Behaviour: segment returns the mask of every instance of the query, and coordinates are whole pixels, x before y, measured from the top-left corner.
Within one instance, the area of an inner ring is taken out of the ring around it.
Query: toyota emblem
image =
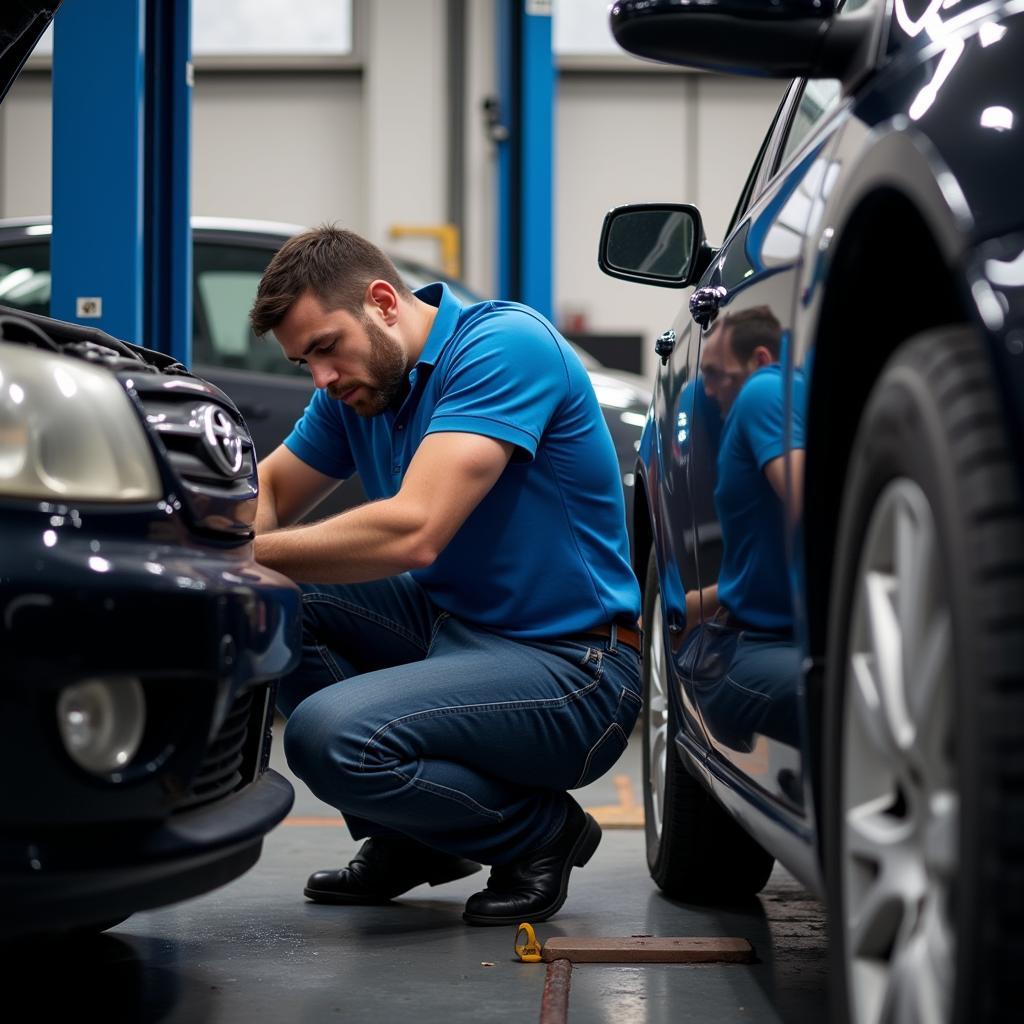
[[[233,422],[226,412],[217,406],[207,405],[200,410],[204,440],[208,451],[216,467],[226,475],[235,476],[241,468],[243,459],[242,440]]]

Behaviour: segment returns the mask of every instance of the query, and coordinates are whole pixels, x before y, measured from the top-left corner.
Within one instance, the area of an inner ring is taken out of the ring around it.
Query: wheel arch
[[[632,568],[641,588],[641,598],[643,599],[649,553],[653,542],[653,529],[649,498],[647,492],[647,478],[638,469],[635,474],[633,516]]]
[[[905,191],[888,182],[862,194],[835,237],[814,336],[813,361],[807,408],[807,456],[804,502],[805,611],[811,668],[807,684],[811,771],[817,821],[821,821],[822,737],[824,671],[837,528],[847,471],[860,420],[872,389],[890,357],[905,340],[922,331],[942,325],[969,322],[977,317],[963,291],[963,277],[952,264],[953,255],[943,228],[932,223]],[[888,284],[880,267],[879,254],[898,260],[895,284]]]

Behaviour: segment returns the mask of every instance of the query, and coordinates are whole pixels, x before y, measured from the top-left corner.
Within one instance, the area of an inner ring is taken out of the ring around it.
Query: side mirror
[[[678,0],[615,0],[610,9],[611,32],[620,46],[632,54],[654,60],[724,73],[786,78],[801,77],[853,80],[862,70],[863,58],[885,19],[876,16],[875,4],[867,3],[853,13],[836,19],[837,0],[700,0],[692,3]]]
[[[684,288],[696,281],[706,266],[704,236],[700,214],[696,207],[683,204],[637,204],[615,208],[606,215],[602,230],[599,251],[599,266],[602,271],[612,277],[665,287]]]

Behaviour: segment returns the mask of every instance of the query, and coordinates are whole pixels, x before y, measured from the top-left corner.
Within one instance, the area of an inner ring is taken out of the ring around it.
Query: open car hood
[[[49,0],[45,3],[32,0],[4,0],[0,6],[0,101],[5,97],[35,45],[52,20],[62,0]]]

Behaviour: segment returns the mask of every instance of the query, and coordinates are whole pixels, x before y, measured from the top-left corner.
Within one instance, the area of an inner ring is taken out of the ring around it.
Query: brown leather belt
[[[638,654],[642,654],[642,639],[639,630],[618,624],[614,624],[616,635],[616,642],[625,644],[635,650]],[[611,640],[613,624],[607,624],[585,631],[580,635],[598,637]]]

